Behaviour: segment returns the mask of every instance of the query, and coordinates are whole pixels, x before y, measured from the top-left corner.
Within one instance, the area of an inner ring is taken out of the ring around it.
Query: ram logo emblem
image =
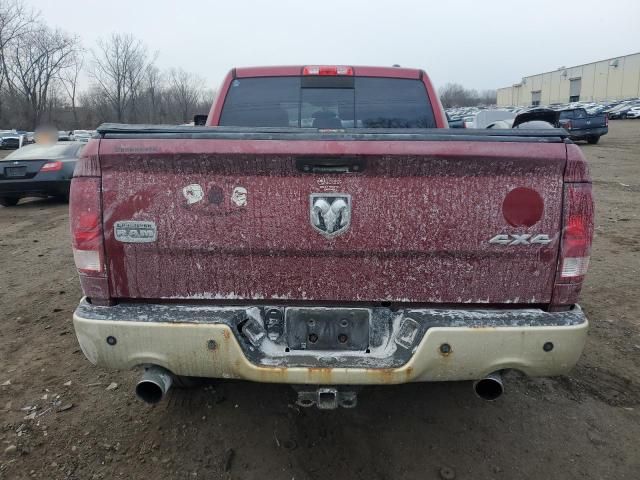
[[[310,217],[311,225],[324,236],[331,238],[345,232],[350,227],[351,213],[351,196],[346,194],[333,194],[324,193],[320,194],[310,194]]]

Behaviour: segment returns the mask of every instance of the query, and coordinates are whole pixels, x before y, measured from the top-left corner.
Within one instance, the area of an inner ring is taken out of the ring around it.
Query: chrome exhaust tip
[[[163,399],[173,383],[173,375],[167,370],[157,365],[146,368],[142,377],[137,384],[135,389],[137,397],[146,403],[151,404],[157,404]]]
[[[504,387],[502,377],[500,372],[493,372],[482,379],[475,381],[473,385],[474,391],[479,398],[489,401],[493,401],[499,398],[504,392]]]

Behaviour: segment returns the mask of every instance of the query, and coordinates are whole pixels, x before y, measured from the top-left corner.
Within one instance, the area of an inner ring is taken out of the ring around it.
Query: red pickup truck
[[[354,407],[358,385],[473,379],[477,395],[495,400],[504,391],[500,373],[511,368],[537,377],[564,374],[577,362],[585,342],[588,323],[576,301],[588,266],[593,228],[592,186],[584,156],[563,130],[448,130],[445,114],[427,75],[418,69],[338,66],[235,68],[226,77],[204,127],[103,124],[84,150],[72,180],[70,217],[74,256],[85,296],[74,314],[75,331],[85,356],[95,365],[118,369],[145,367],[136,394],[148,402],[160,401],[170,387],[194,377],[224,378],[293,384],[301,406]]]

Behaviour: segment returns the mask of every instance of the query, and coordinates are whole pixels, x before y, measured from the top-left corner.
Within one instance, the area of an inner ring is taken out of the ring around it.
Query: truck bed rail
[[[444,129],[341,129],[332,130],[312,128],[242,127],[200,127],[184,126],[104,123],[96,130],[101,138],[112,139],[127,139],[131,138],[142,139],[183,139],[272,140],[381,141],[433,141],[514,142],[565,143],[570,142],[568,132],[563,129],[485,129],[470,130]]]

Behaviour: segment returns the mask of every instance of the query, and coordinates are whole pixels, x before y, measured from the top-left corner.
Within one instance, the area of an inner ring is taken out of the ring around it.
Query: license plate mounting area
[[[288,347],[292,350],[314,350],[337,351],[341,350],[358,351],[366,351],[369,346],[369,334],[370,310],[362,308],[331,308],[310,307],[306,308],[286,308],[286,330]]]

